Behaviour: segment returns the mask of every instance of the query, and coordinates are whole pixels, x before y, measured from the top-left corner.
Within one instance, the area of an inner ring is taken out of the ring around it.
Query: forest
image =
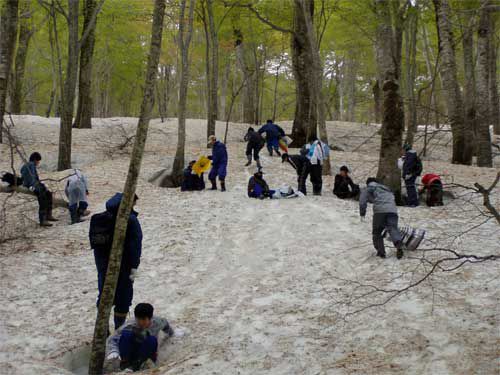
[[[159,316],[166,338],[149,357],[152,367],[135,367],[148,373],[338,374],[490,374],[498,367],[498,254],[500,214],[500,93],[499,88],[500,0],[0,0],[0,277],[3,281],[0,313],[7,318],[0,325],[0,367],[10,374],[99,374],[134,368],[122,354],[109,353],[110,343],[131,316],[134,298],[134,322],[144,329],[139,320]],[[106,216],[106,234],[96,233],[97,221]],[[373,203],[370,225],[364,221],[368,203]],[[339,180],[345,181],[347,196],[338,196]],[[71,197],[71,184],[78,185],[81,198]],[[49,322],[39,331],[32,328],[41,320]],[[204,174],[207,170],[211,187],[205,188]],[[200,188],[185,187],[196,178]]]

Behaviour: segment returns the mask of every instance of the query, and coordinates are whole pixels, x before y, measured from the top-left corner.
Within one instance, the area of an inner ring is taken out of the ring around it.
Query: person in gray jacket
[[[363,221],[366,214],[368,202],[373,203],[373,213],[372,234],[373,244],[377,252],[377,256],[384,258],[386,257],[383,235],[384,229],[388,232],[397,250],[396,254],[398,259],[402,258],[405,246],[402,241],[402,236],[398,228],[398,213],[394,195],[388,187],[379,183],[375,178],[371,177],[366,180],[367,187],[361,193],[359,204],[361,218]]]
[[[65,193],[69,200],[69,208],[71,220],[71,224],[79,223],[83,221],[81,218],[90,214],[90,211],[87,210],[88,206],[87,195],[89,194],[87,177],[79,170],[74,168],[74,173],[68,177],[65,189]]]

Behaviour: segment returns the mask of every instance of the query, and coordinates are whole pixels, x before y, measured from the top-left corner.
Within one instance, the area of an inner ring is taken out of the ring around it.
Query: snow
[[[176,189],[162,189],[147,182],[160,169],[170,167],[176,144],[176,119],[169,119],[165,124],[153,119],[138,187],[140,220],[144,231],[143,254],[135,287],[134,303],[151,302],[157,314],[167,317],[174,327],[185,327],[188,335],[168,341],[161,349],[159,374],[297,374],[492,374],[499,369],[498,341],[500,337],[498,262],[467,265],[457,272],[438,273],[431,281],[381,307],[342,319],[345,306],[340,303],[350,290],[339,279],[348,279],[389,288],[401,287],[418,274],[421,251],[397,261],[391,248],[387,260],[376,259],[371,245],[370,220],[360,224],[356,202],[337,200],[331,193],[333,177],[325,178],[323,196],[283,200],[263,201],[246,198],[246,183],[255,167],[245,168],[243,135],[248,125],[231,123],[228,141],[230,160],[226,193],[212,191],[183,193]],[[42,230],[29,222],[29,238],[0,246],[0,315],[0,369],[7,374],[83,374],[96,316],[95,302],[97,285],[95,267],[87,239],[88,222],[68,227],[69,214],[58,208],[55,215],[62,220],[52,228]],[[461,199],[441,208],[400,208],[401,223],[428,230],[428,239],[422,247],[451,247],[469,254],[498,254],[500,231],[493,220],[455,239],[455,235],[484,221],[474,206]],[[120,137],[115,128],[120,123],[132,135],[137,120],[133,118],[95,119],[93,130],[74,130],[73,161],[90,179],[90,208],[95,212],[103,211],[105,199],[123,188],[129,159],[121,154],[111,159],[95,140],[113,141]],[[28,153],[40,149],[43,155],[42,177],[61,178],[68,173],[53,172],[57,158],[58,120],[29,116],[15,116],[15,131]],[[443,141],[425,160],[425,170],[445,174],[445,181],[471,185],[476,181],[489,185],[497,170],[448,164],[450,149]],[[362,182],[376,170],[379,138],[375,137],[354,152],[333,152],[331,157],[335,170],[346,162],[353,171],[353,180]],[[332,143],[351,151],[377,130],[377,126],[336,122],[328,124]],[[272,188],[288,184],[297,187],[293,169],[262,152],[265,177]],[[193,159],[207,151],[205,120],[188,120],[187,157]],[[0,170],[9,170],[8,148],[1,145]],[[36,220],[35,205],[31,205],[26,217]],[[49,184],[61,195],[64,182]],[[223,136],[224,123],[217,123],[217,136]],[[498,207],[500,196],[496,190],[493,202]],[[285,122],[284,127],[290,130],[292,122]],[[471,199],[480,207],[480,198]]]

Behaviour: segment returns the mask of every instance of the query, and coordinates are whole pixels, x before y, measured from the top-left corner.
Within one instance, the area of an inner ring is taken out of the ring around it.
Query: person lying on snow
[[[335,178],[333,194],[337,196],[338,198],[343,199],[356,198],[360,195],[360,190],[359,185],[354,184],[352,180],[349,175],[349,171],[346,165],[340,168],[340,173],[335,176]]]
[[[49,191],[47,187],[40,181],[37,171],[37,169],[42,159],[41,154],[37,152],[35,152],[30,155],[29,162],[23,165],[21,169],[21,173],[23,186],[27,188],[35,194],[38,200],[39,206],[39,224],[43,227],[49,227],[53,225],[49,222],[59,221],[52,216],[53,204],[53,193]]]
[[[183,331],[178,329],[174,331],[167,320],[167,319],[153,315],[154,309],[152,305],[148,303],[139,303],[134,310],[135,319],[128,321],[116,330],[114,334],[108,338],[106,348],[107,368],[112,367],[116,369],[115,363],[119,361],[119,366],[120,370],[129,369],[133,371],[139,371],[156,367],[158,349],[160,338],[160,332],[162,332],[168,337],[183,335]]]
[[[251,198],[263,199],[268,198],[272,198],[275,193],[275,190],[270,190],[268,184],[263,178],[263,173],[260,169],[249,179],[248,186],[248,197]]]
[[[226,191],[225,179],[227,172],[228,156],[226,146],[222,142],[218,141],[214,135],[210,135],[208,139],[208,143],[211,148],[212,146],[212,155],[208,157],[212,162],[212,167],[209,173],[208,177],[212,185],[211,190],[217,190],[216,179],[218,176],[221,186],[221,191],[224,192]]]
[[[361,192],[359,204],[360,214],[361,220],[364,221],[368,202],[373,204],[372,240],[378,256],[382,258],[386,257],[383,234],[384,230],[388,231],[391,238],[397,250],[397,259],[402,259],[405,246],[402,240],[403,239],[398,227],[398,213],[393,192],[387,186],[380,184],[375,178],[371,177],[366,180],[367,187]]]
[[[72,224],[78,223],[83,221],[81,218],[90,214],[90,211],[87,210],[88,206],[87,195],[89,194],[88,187],[88,182],[86,177],[79,169],[75,169],[73,174],[68,177],[65,188],[65,193],[68,198],[71,223]]]
[[[251,127],[250,126],[247,133],[244,138],[245,141],[247,141],[246,154],[247,158],[247,162],[244,166],[250,166],[252,161],[252,155],[257,165],[257,168],[261,168],[259,152],[263,147],[265,142],[262,136]]]
[[[436,206],[443,206],[443,185],[439,175],[435,174],[426,174],[422,177],[421,182],[423,186],[420,191],[420,195],[426,192],[426,202],[427,206],[431,207]]]
[[[143,236],[141,226],[138,219],[138,213],[133,209],[129,216],[119,275],[113,304],[114,306],[114,325],[116,329],[124,323],[133,299],[133,285],[140,262],[142,250],[142,242]],[[95,263],[98,275],[98,296],[96,304],[98,307],[104,285],[113,238],[116,219],[123,195],[122,193],[116,193],[113,197],[106,202],[106,211],[92,216],[90,224],[89,235],[90,244],[94,252]],[[138,199],[137,195],[134,196],[134,204]]]
[[[193,171],[193,167],[197,161],[193,160],[189,164],[184,170],[183,175],[183,181],[181,187],[181,191],[200,191],[205,189],[204,175],[203,172],[200,176],[195,172]]]

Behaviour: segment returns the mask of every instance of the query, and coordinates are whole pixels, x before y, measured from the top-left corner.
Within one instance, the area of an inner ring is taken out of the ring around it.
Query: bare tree
[[[177,147],[171,174],[164,177],[160,183],[161,187],[177,187],[182,184],[185,159],[186,127],[186,118],[187,96],[189,80],[189,68],[190,64],[189,57],[189,49],[193,33],[193,27],[195,0],[189,0],[189,9],[187,19],[186,16],[186,8],[187,0],[181,0],[180,5],[179,34],[178,36],[179,50],[181,54],[181,62],[179,67],[180,73],[179,95],[178,108],[178,136]]]
[[[464,26],[462,39],[464,66],[464,94],[465,116],[465,124],[472,129],[472,134],[475,140],[477,137],[476,114],[476,93],[474,67],[474,27],[476,20],[476,16],[473,14],[468,16],[468,23]],[[477,155],[477,148],[472,152]]]
[[[463,102],[458,81],[456,61],[450,10],[448,0],[433,0],[435,11],[440,53],[442,61],[440,68],[442,78],[442,82],[447,104],[448,115],[448,119],[452,129],[453,141],[453,149],[452,162],[456,164],[465,164],[470,165],[472,161],[472,129],[465,124]]]
[[[148,128],[154,103],[154,90],[160,56],[165,8],[165,0],[155,0],[151,37],[151,42],[144,88],[144,93],[134,146],[131,158],[122,201],[120,205],[117,217],[112,247],[105,282],[98,309],[98,314],[95,327],[89,366],[89,375],[102,375],[110,312],[113,304],[119,273],[129,215],[132,208],[143,155],[148,132]]]
[[[0,11],[0,92],[0,144],[3,140],[3,125],[7,93],[13,57],[16,43],[18,16],[18,0],[7,0],[3,2]]]
[[[205,9],[203,9],[203,17],[206,36],[207,62],[206,60],[207,74],[207,84],[208,88],[207,93],[207,138],[211,135],[215,134],[216,121],[218,116],[218,76],[219,72],[218,51],[218,31],[215,24],[214,17],[214,0],[203,0],[202,4],[206,3],[206,13],[207,17],[205,17]]]
[[[95,38],[96,22],[92,22],[92,18],[96,8],[97,4],[96,0],[85,0],[84,11],[83,34],[88,33],[87,38],[82,42],[80,54],[78,101],[77,113],[75,119],[74,128],[92,128],[91,119],[93,112],[93,102],[91,92],[91,84]]]
[[[500,100],[498,91],[497,76],[498,72],[497,65],[497,61],[499,45],[498,39],[496,37],[496,24],[497,16],[491,13],[490,18],[490,23],[491,21],[489,37],[490,36],[489,73],[489,86],[490,94],[491,122],[494,127],[494,132],[496,135],[500,135]]]
[[[408,112],[408,115],[405,116],[407,133],[406,136],[406,143],[413,144],[415,134],[417,130],[417,107],[415,91],[415,82],[417,71],[416,57],[417,53],[417,41],[418,21],[419,15],[417,6],[409,6],[406,19],[407,25],[404,32],[405,40],[406,69],[405,72],[406,96]]]
[[[28,49],[31,38],[34,32],[32,25],[32,17],[33,11],[31,8],[31,0],[22,0],[19,12],[19,34],[12,78],[10,98],[11,104],[11,113],[17,114],[21,113],[23,99],[24,97],[24,76]]]
[[[489,85],[489,75],[490,67],[489,56],[491,48],[490,43],[491,38],[489,34],[491,31],[490,12],[486,7],[491,4],[489,0],[482,0],[481,4],[480,19],[478,27],[478,35],[477,50],[478,58],[476,83],[477,99],[477,164],[481,167],[492,167],[491,137],[490,134],[490,122],[491,118],[490,114]]]
[[[377,178],[392,189],[395,195],[397,203],[401,203],[401,179],[400,172],[397,166],[397,161],[400,153],[404,128],[404,112],[402,99],[399,90],[399,72],[396,53],[397,49],[397,42],[394,36],[391,24],[391,10],[388,0],[375,0],[375,8],[378,24],[377,28],[376,51],[376,56],[378,75],[382,84],[381,88],[383,93],[381,143]]]

